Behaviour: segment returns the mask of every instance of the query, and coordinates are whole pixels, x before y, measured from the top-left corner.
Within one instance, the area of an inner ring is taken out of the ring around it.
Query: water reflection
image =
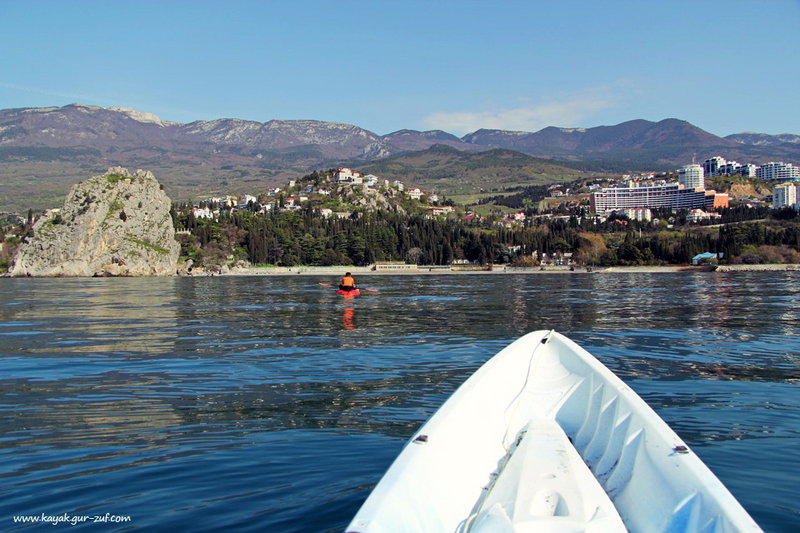
[[[343,329],[348,330],[356,329],[355,322],[355,309],[352,304],[343,308],[343,316],[342,314],[343,322]]]
[[[309,530],[341,529],[345,523],[324,523],[325,516],[352,515],[366,486],[377,479],[401,444],[474,370],[512,340],[533,329],[555,329],[572,337],[633,386],[691,445],[762,441],[774,437],[798,439],[796,388],[800,375],[799,290],[797,275],[706,274],[481,275],[444,277],[370,276],[368,285],[380,289],[347,301],[312,277],[233,277],[148,280],[0,280],[0,470],[6,498],[17,509],[41,507],[47,494],[82,507],[92,502],[147,517],[160,505],[165,515],[184,518],[183,526],[202,515],[229,516],[216,529],[241,529],[234,512],[215,508],[217,500],[244,514],[258,515],[274,501],[284,502],[282,509],[308,507],[308,496],[326,487],[325,497],[306,510],[322,520]],[[240,483],[241,473],[256,470],[271,483],[256,498]],[[287,522],[303,524],[304,516],[289,515],[257,523],[261,529],[283,530]],[[300,465],[317,457],[311,482]],[[720,460],[722,471],[738,477],[738,467]],[[173,496],[147,499],[160,485]],[[760,487],[747,487],[740,496],[759,493]],[[149,475],[159,466],[157,482]]]
[[[176,326],[175,278],[158,279],[146,285],[129,278],[103,279],[40,280],[4,280],[5,289],[0,297],[0,309],[3,309],[3,334],[16,334],[15,340],[4,345],[3,356],[12,351],[52,356],[118,353],[130,352],[156,354],[167,352],[173,348],[173,336],[169,331]],[[33,342],[25,336],[33,330],[42,330],[47,334]]]

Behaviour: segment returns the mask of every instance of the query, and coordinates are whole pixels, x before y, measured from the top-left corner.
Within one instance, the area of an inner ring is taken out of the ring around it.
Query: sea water
[[[559,274],[424,276],[361,276],[362,296],[348,301],[320,283],[338,280],[304,276],[135,279],[0,279],[0,531],[41,530],[43,522],[61,527],[90,523],[91,531],[224,531],[341,532],[408,438],[474,370],[508,343],[534,329],[557,329],[594,354],[642,396],[698,454],[766,531],[800,531],[798,450],[800,446],[800,277],[797,273]]]

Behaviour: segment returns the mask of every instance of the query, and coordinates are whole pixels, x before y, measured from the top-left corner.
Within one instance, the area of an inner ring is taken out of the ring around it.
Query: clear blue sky
[[[442,129],[460,135],[482,127],[534,131],[546,126],[585,127],[616,124],[627,120],[681,118],[717,135],[750,131],[800,134],[800,0],[557,0],[301,1],[0,0],[0,108],[60,106],[71,103],[129,107],[177,122],[233,117],[264,122],[273,119],[312,119],[356,124],[382,135],[400,129]]]

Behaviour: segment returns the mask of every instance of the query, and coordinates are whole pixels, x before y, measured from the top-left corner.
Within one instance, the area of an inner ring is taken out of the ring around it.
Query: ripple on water
[[[797,396],[800,343],[797,332],[798,275],[775,279],[749,275],[673,275],[511,276],[419,277],[370,276],[368,285],[381,291],[346,301],[311,278],[227,277],[198,279],[0,280],[0,471],[4,504],[13,514],[84,513],[131,515],[135,529],[214,531],[341,531],[408,438],[475,369],[519,335],[534,329],[556,329],[577,341],[623,378],[695,449],[767,531],[791,531],[796,525],[796,479],[800,471],[786,450],[797,448],[800,423]]]

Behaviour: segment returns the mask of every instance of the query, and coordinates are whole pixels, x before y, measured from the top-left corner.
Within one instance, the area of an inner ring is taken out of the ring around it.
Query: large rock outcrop
[[[72,187],[61,210],[51,210],[34,224],[32,237],[20,247],[9,272],[13,276],[143,276],[175,274],[180,247],[174,236],[175,232],[170,212],[171,202],[152,173],[141,169],[132,174],[126,168],[112,167],[106,174],[93,177]]]

